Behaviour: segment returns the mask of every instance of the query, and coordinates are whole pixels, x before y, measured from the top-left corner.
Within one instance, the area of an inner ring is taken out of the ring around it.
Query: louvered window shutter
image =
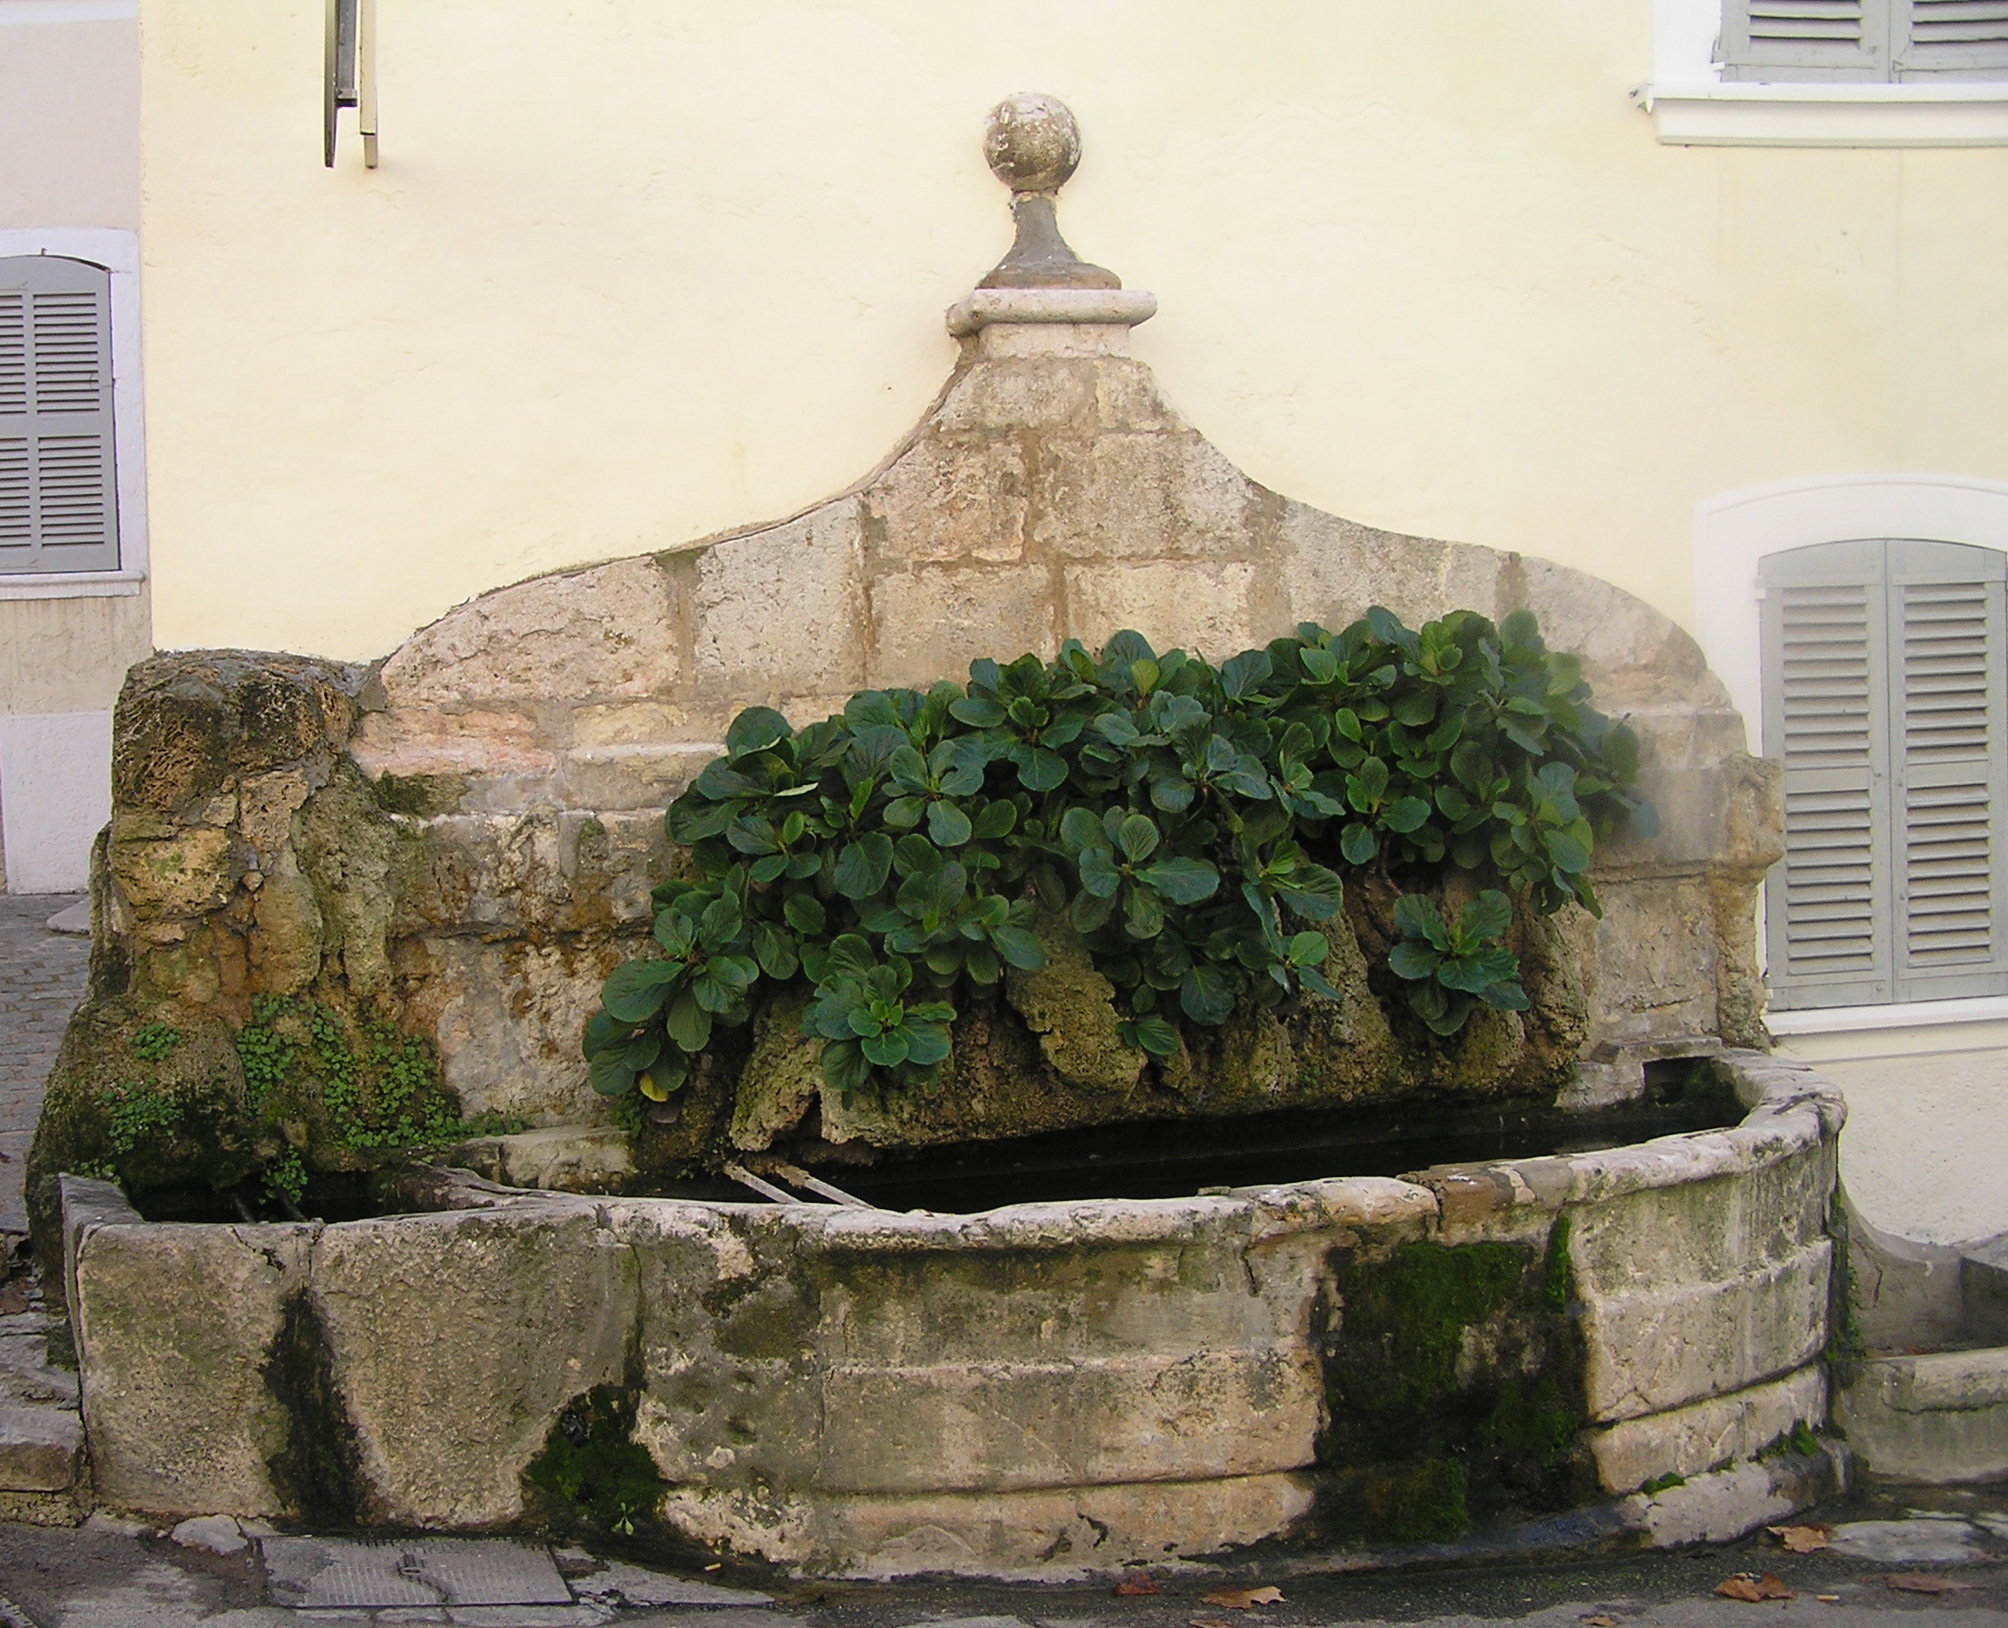
[[[1893,997],[1891,842],[1887,814],[1888,738],[1884,704],[1888,673],[1881,542],[1849,542],[1773,555],[1766,560],[1760,624],[1763,644],[1766,752],[1784,763],[1786,856],[1767,881],[1766,912],[1769,972],[1774,1006],[1782,1008],[1889,1002]]]
[[[1994,79],[2008,77],[2008,0],[1896,0],[1893,21],[1895,78],[1902,80],[1924,77]]]
[[[108,274],[98,267],[50,255],[0,259],[0,574],[116,569],[118,552],[114,464]]]
[[[1760,81],[1876,81],[1890,78],[1890,7],[1902,0],[1725,0],[1720,47],[1726,79]]]
[[[2008,888],[1994,817],[2008,791],[2004,760],[2004,597],[2008,595],[2008,559],[1994,550],[1923,541],[1893,541],[1887,545],[1892,783],[1895,847],[1897,983],[1895,999],[1914,1000],[2008,992]]]
[[[1762,625],[1766,682],[1766,749],[1785,763],[1786,857],[1767,883],[1767,933],[1774,1004],[1783,1009],[2008,993],[2008,867],[1994,810],[2008,806],[2005,717],[2008,713],[2008,558],[1991,549],[1911,540],[1831,544],[1772,556],[1765,563]]]

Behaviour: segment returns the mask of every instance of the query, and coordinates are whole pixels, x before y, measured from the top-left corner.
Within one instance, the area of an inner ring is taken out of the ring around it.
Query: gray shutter
[[[55,572],[116,569],[118,561],[108,274],[101,268],[51,255],[0,259],[0,573]]]
[[[1895,78],[1933,78],[1999,79],[2008,76],[2008,0],[1894,0]]]
[[[1890,78],[1890,21],[1892,0],[1724,0],[1720,47],[1725,79],[1749,81],[1876,81]]]
[[[1887,545],[1893,777],[1892,800],[1897,850],[1896,898],[1898,1001],[2008,993],[2008,893],[1992,815],[2008,793],[2004,760],[2004,596],[2008,594],[2008,558],[1991,549],[1918,541],[1893,541]]]
[[[1780,1009],[1889,1002],[1893,997],[1893,961],[1889,930],[1893,902],[1885,703],[1888,681],[1887,622],[1883,607],[1881,542],[1850,542],[1774,554],[1764,561],[1761,627],[1765,681],[1765,752],[1783,762],[1786,856],[1766,881],[1767,954],[1773,1004]]]

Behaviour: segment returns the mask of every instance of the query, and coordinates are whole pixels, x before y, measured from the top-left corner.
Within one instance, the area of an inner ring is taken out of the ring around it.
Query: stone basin
[[[1825,1425],[1839,1094],[1812,1072],[1756,1052],[1728,1050],[1716,1060],[1747,1111],[1738,1125],[1607,1150],[1159,1199],[1028,1203],[972,1215],[577,1195],[503,1187],[460,1172],[434,1172],[425,1210],[348,1222],[237,1225],[146,1222],[109,1183],[63,1179],[64,1259],[98,1499],[109,1507],[169,1520],[197,1512],[463,1532],[531,1523],[524,1475],[586,1394],[617,1395],[664,1484],[658,1514],[666,1535],[808,1573],[865,1577],[931,1572],[1059,1577],[1279,1540],[1384,1555],[1575,1510],[1575,1532],[1648,1545],[1727,1537],[1789,1512],[1825,1490],[1831,1465],[1806,1432]]]

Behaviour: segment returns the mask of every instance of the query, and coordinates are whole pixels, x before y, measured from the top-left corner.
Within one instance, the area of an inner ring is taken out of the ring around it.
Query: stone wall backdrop
[[[1455,608],[1534,612],[1551,647],[1580,653],[1598,705],[1636,729],[1661,835],[1606,846],[1594,875],[1606,914],[1555,918],[1582,947],[1575,1095],[1586,1102],[1625,1095],[1652,1057],[1764,1041],[1753,937],[1755,887],[1779,851],[1776,783],[1692,639],[1662,614],[1600,580],[1532,557],[1377,531],[1301,505],[1248,479],[1176,412],[1128,344],[1156,302],[1075,261],[1062,245],[1044,260],[1005,266],[949,315],[962,355],[933,411],[875,473],[808,513],[701,544],[520,582],[461,605],[371,667],[219,650],[162,655],[134,669],[116,713],[115,811],[96,866],[94,986],[63,1067],[94,1079],[87,1040],[171,1017],[188,1067],[199,1053],[230,1074],[225,1034],[255,1020],[266,998],[310,995],[347,1015],[432,1040],[464,1113],[499,1110],[538,1126],[606,1123],[578,1047],[603,975],[647,940],[650,887],[669,863],[662,810],[714,754],[734,712],[764,702],[800,723],[835,712],[854,690],[964,677],[971,658],[1053,652],[1069,636],[1096,648],[1123,627],[1219,659],[1312,620],[1337,629],[1379,603],[1413,626]],[[47,1119],[36,1188],[46,1225],[60,1140]]]

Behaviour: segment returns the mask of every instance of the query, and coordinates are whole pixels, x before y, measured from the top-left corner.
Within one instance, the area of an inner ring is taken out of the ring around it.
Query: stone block
[[[987,656],[1007,661],[1029,649],[1048,656],[1057,648],[1049,573],[1042,567],[924,567],[880,577],[871,585],[870,598],[874,644],[867,679],[871,685],[924,685],[943,678],[963,680],[972,659]]]
[[[1835,1393],[1834,1421],[1871,1475],[1898,1481],[1946,1484],[1992,1482],[2008,1476],[2008,1346],[1925,1355],[1877,1357],[1863,1362],[1853,1380]]]
[[[1647,875],[1596,879],[1604,914],[1596,929],[1597,971],[1592,1023],[1596,1037],[1607,1044],[1630,1045],[1709,1038],[1717,1034],[1717,938],[1714,900],[1703,877]]]
[[[1656,1494],[1632,1494],[1620,1507],[1622,1516],[1638,1530],[1648,1548],[1684,1548],[1700,1544],[1726,1543],[1811,1506],[1837,1488],[1832,1462],[1824,1453],[1811,1462],[1794,1458],[1740,1464],[1692,1479]]]
[[[519,1115],[536,1124],[594,1122],[605,1111],[588,1080],[579,1042],[586,1020],[598,1006],[601,985],[614,966],[639,952],[647,930],[638,927],[629,936],[565,935],[542,944],[512,937],[490,940],[454,934],[434,937],[400,947],[400,971],[423,985],[408,1014],[438,1046],[444,1084],[457,1093],[467,1114],[489,1111]]]
[[[677,1488],[665,1499],[665,1519],[688,1539],[710,1546],[725,1546],[813,1574],[864,1579],[888,1579],[935,1572],[1048,1581],[1098,1577],[1135,1556],[1164,1562],[1185,1556],[1217,1555],[1280,1535],[1311,1512],[1315,1496],[1308,1476],[1280,1473],[1247,1477],[1067,1488],[877,1496],[766,1495],[758,1505],[738,1496],[700,1488]]]
[[[0,1401],[0,1493],[62,1493],[76,1482],[82,1441],[81,1423],[75,1411],[51,1405],[20,1404]]]
[[[1499,615],[1500,579],[1506,556],[1492,550],[1377,531],[1293,502],[1285,504],[1279,533],[1283,549],[1280,572],[1287,595],[1289,624],[1311,620],[1336,631],[1364,615],[1370,605],[1384,605],[1412,628],[1454,609],[1470,609],[1495,618]]]
[[[699,693],[741,706],[806,693],[850,692],[863,686],[865,605],[859,499],[847,496],[785,524],[719,542],[695,553],[694,680]]]
[[[556,744],[534,715],[518,708],[474,708],[447,709],[410,708],[369,714],[363,719],[349,748],[356,763],[371,777],[545,775],[557,766]]]
[[[1585,673],[1605,710],[1621,712],[1631,705],[1672,697],[1726,710],[1728,693],[1709,670],[1694,639],[1664,614],[1616,585],[1577,569],[1532,556],[1513,557],[1521,602],[1535,614],[1549,647],[1581,656]]]
[[[421,710],[493,703],[662,695],[677,685],[683,670],[669,579],[656,559],[646,556],[534,579],[491,592],[460,606],[412,637],[384,663],[380,675],[384,692],[393,710]]]
[[[1259,642],[1251,616],[1250,593],[1256,570],[1249,564],[1161,561],[1131,564],[1074,566],[1067,569],[1065,632],[1098,649],[1118,630],[1135,629],[1159,650],[1180,646],[1217,662]]]
[[[1144,1350],[1130,1357],[1038,1362],[1001,1357],[991,1362],[881,1368],[835,1365],[821,1376],[824,1430],[816,1485],[825,1490],[874,1492],[997,1491],[1163,1479],[1229,1477],[1303,1468],[1312,1463],[1322,1400],[1322,1378],[1307,1348]]]
[[[1003,359],[969,369],[954,382],[937,409],[924,442],[939,436],[953,446],[964,438],[1017,435],[1028,430],[1047,436],[1071,431],[1077,435],[1092,428],[1100,372],[1114,363],[1089,359]],[[884,475],[871,487],[875,493],[886,484]]]
[[[876,567],[896,570],[910,563],[956,561],[1012,565],[1024,558],[1030,486],[1021,449],[1015,440],[979,440],[928,436],[909,448],[864,492],[865,529]]]
[[[1254,523],[1262,493],[1221,454],[1197,435],[1153,432],[1113,432],[1048,444],[1039,463],[1033,491],[1032,537],[1051,556],[1066,560],[1108,560],[1194,557],[1246,561],[1259,546]]]
[[[570,744],[574,750],[619,746],[641,746],[722,741],[724,728],[730,720],[731,709],[723,704],[678,704],[656,700],[588,705],[575,708],[570,712]]]
[[[675,799],[722,750],[721,743],[638,744],[593,747],[567,753],[561,763],[562,802],[572,807],[595,810],[662,809]]]
[[[599,1223],[592,1203],[552,1198],[490,1210],[382,1218],[329,1226],[313,1248],[312,1274],[318,1318],[348,1424],[354,1431],[367,1520],[392,1525],[480,1527],[509,1523],[523,1512],[519,1474],[540,1449],[566,1403],[596,1385],[620,1383],[635,1310],[633,1256]]]
[[[297,1423],[267,1373],[289,1324],[303,1315],[309,1251],[320,1225],[188,1226],[142,1223],[128,1211],[129,1220],[86,1221],[65,1231],[83,1401],[97,1497],[109,1507],[165,1517],[218,1513],[259,1516],[297,1514],[298,1486],[286,1486],[273,1465],[284,1465]]]
[[[1690,1479],[1750,1457],[1790,1433],[1798,1423],[1819,1430],[1828,1416],[1825,1370],[1814,1365],[1778,1380],[1661,1413],[1630,1419],[1590,1435],[1588,1441],[1604,1491],[1623,1495],[1670,1473]]]
[[[1802,1367],[1822,1349],[1826,1341],[1831,1245],[1824,1239],[1782,1259],[1765,1262],[1724,1281],[1696,1281],[1690,1277],[1614,1295],[1584,1288],[1585,1388],[1591,1419],[1602,1422],[1629,1419],[1730,1392]]]

